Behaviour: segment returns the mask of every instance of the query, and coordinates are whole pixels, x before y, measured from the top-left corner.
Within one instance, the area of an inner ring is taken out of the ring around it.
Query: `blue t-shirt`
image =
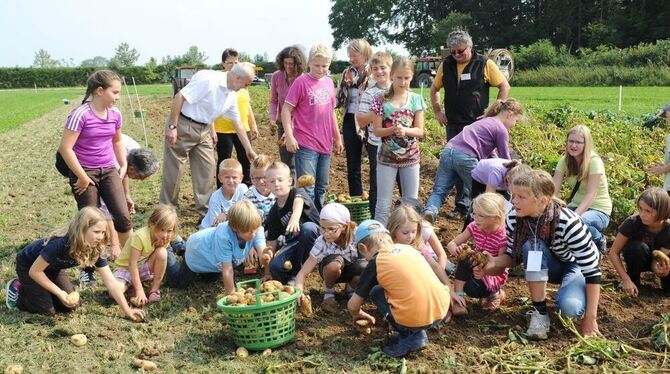
[[[224,222],[215,227],[207,228],[199,231],[191,235],[188,239],[186,244],[185,261],[191,271],[198,273],[210,273],[221,272],[223,264],[232,264],[236,266],[240,265],[248,255],[252,247],[260,249],[264,249],[266,245],[265,237],[263,227],[258,228],[255,235],[251,241],[246,242],[243,248],[240,248],[239,242],[236,233],[229,227],[228,222]]]
[[[206,215],[201,222],[200,229],[212,227],[218,215],[222,213],[227,215],[229,210],[231,209],[235,202],[242,200],[248,189],[247,185],[241,182],[237,187],[231,199],[229,200],[224,197],[222,188],[217,189],[211,196],[208,203],[208,210]]]
[[[40,255],[49,265],[44,271],[58,271],[64,269],[76,267],[81,265],[69,255],[70,246],[67,237],[52,237],[45,246],[44,243],[45,239],[39,239],[26,246],[17,256],[17,263],[28,267],[32,265]],[[95,262],[95,267],[100,268],[108,266],[106,258],[100,258]]]

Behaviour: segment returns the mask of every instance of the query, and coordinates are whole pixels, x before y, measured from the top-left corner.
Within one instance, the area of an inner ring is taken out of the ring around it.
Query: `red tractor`
[[[173,92],[173,96],[181,90],[185,86],[189,83],[194,74],[197,72],[197,68],[194,66],[182,66],[176,68],[174,76],[172,78]]]

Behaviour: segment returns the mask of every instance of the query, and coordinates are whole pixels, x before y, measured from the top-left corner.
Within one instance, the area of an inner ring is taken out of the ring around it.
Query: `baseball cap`
[[[359,242],[367,237],[372,234],[379,233],[389,233],[389,231],[379,222],[373,219],[369,219],[364,221],[359,224],[355,232],[354,246],[358,245]]]

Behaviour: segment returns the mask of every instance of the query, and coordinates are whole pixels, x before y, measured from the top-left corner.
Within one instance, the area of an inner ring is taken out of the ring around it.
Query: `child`
[[[388,221],[387,226],[394,243],[409,245],[420,251],[427,260],[435,260],[441,269],[447,269],[449,262],[443,247],[432,227],[429,223],[422,219],[420,215],[416,212],[415,208],[409,205],[401,204],[390,215]]]
[[[276,197],[276,201],[268,215],[268,245],[271,250],[267,251],[273,258],[269,266],[265,266],[265,273],[263,280],[273,278],[284,282],[288,281],[293,282],[296,275],[300,270],[316,240],[320,233],[318,224],[319,220],[319,214],[312,201],[303,188],[292,188],[293,181],[291,177],[289,167],[284,163],[275,161],[268,168],[266,173],[268,182],[273,193]]]
[[[348,309],[354,321],[365,318],[374,324],[375,318],[360,309],[367,297],[377,306],[382,317],[398,332],[390,339],[390,343],[382,348],[385,353],[393,357],[400,357],[425,347],[429,341],[425,329],[439,324],[448,317],[450,301],[461,297],[450,292],[448,277],[443,270],[438,275],[434,274],[419,252],[407,245],[393,243],[390,234],[379,221],[367,220],[360,223],[355,233],[354,243],[361,254],[369,261],[360,278],[358,286],[348,303]]]
[[[646,271],[651,271],[660,278],[662,288],[665,294],[670,294],[670,280],[668,255],[670,251],[670,198],[665,190],[660,188],[651,188],[642,192],[637,200],[639,214],[628,217],[619,227],[617,235],[608,255],[615,269],[622,281],[623,290],[628,294],[634,297],[638,296],[640,285],[640,273]],[[626,264],[625,270],[620,255],[623,254],[623,260]]]
[[[377,158],[377,205],[375,209],[375,219],[385,225],[388,216],[392,198],[394,181],[399,174],[402,188],[402,198],[406,201],[414,201],[418,200],[419,178],[419,167],[420,151],[417,139],[424,136],[424,113],[426,105],[422,97],[410,91],[410,84],[414,71],[413,62],[407,58],[400,58],[394,62],[391,68],[391,76],[392,84],[387,94],[376,98],[371,109],[375,115],[373,120],[374,134],[382,139]]]
[[[390,72],[393,61],[392,57],[386,53],[381,51],[373,54],[369,63],[373,78],[376,83],[361,94],[356,116],[356,121],[361,127],[365,129],[367,136],[367,141],[366,145],[369,162],[369,204],[371,216],[375,217],[375,212],[377,197],[377,186],[376,179],[377,157],[378,149],[381,143],[381,139],[374,134],[374,129],[372,124],[375,114],[371,112],[371,107],[376,96],[386,93],[391,84],[390,79]]]
[[[176,234],[177,215],[174,207],[167,205],[159,205],[152,213],[146,226],[134,232],[126,243],[120,255],[115,262],[118,268],[114,272],[115,277],[124,291],[128,290],[131,285],[133,289],[127,293],[138,298],[132,302],[137,306],[142,306],[146,304],[161,301],[160,285],[165,275],[167,263],[167,247]],[[152,284],[147,298],[142,282],[151,280]]]
[[[664,183],[664,188],[670,195],[670,135],[668,135],[665,140],[665,164],[656,164],[651,166],[646,169],[646,172],[653,175],[665,174]],[[657,117],[661,117],[665,119],[666,123],[670,123],[670,101],[662,108],[657,115]]]
[[[511,158],[508,144],[509,138],[509,130],[523,117],[524,111],[522,105],[514,99],[508,99],[504,101],[498,100],[488,107],[483,118],[467,126],[457,135],[448,142],[440,157],[439,164],[432,191],[427,201],[423,214],[424,218],[430,222],[434,222],[439,210],[452,187],[460,180],[463,184],[463,192],[464,200],[456,202],[456,210],[464,213],[469,210],[472,181],[471,173],[478,161],[492,156],[494,150],[497,150],[498,156],[507,159]]]
[[[305,175],[313,175],[316,180],[315,187],[307,189],[315,203],[316,209],[320,210],[328,187],[331,156],[334,148],[337,154],[342,154],[343,147],[334,111],[336,104],[334,84],[331,78],[327,76],[333,53],[331,48],[320,43],[311,48],[308,61],[309,73],[298,77],[288,91],[285,102],[282,108],[281,119],[285,135],[284,142],[288,151],[295,154],[295,161],[296,178]]]
[[[579,215],[587,226],[594,242],[602,254],[606,251],[606,239],[603,234],[608,225],[612,207],[612,202],[608,190],[608,184],[603,161],[595,152],[592,137],[589,128],[583,125],[579,125],[572,128],[568,133],[565,154],[559,161],[556,167],[554,178],[555,190],[559,197],[562,182],[565,176],[571,188],[571,192],[567,201],[569,208]]]
[[[276,199],[272,192],[266,176],[268,166],[272,163],[271,159],[266,155],[260,153],[253,162],[250,170],[252,186],[244,195],[244,199],[248,200],[254,204],[258,210],[262,220],[263,227],[267,230],[267,217],[271,208],[274,204]]]
[[[100,207],[100,201],[104,200],[113,219],[115,229],[118,233],[120,246],[124,245],[132,231],[131,220],[122,182],[127,170],[126,155],[122,138],[122,117],[120,111],[114,105],[118,101],[121,89],[121,78],[115,73],[108,70],[101,70],[94,73],[88,78],[86,94],[81,105],[73,110],[68,117],[61,140],[59,151],[70,170],[69,175],[71,188],[79,209],[87,206]]]
[[[511,185],[514,209],[508,214],[506,223],[507,249],[504,256],[493,257],[487,254],[488,261],[485,267],[475,267],[474,272],[476,278],[480,278],[484,275],[498,275],[519,263],[523,263],[533,308],[529,313],[529,326],[525,334],[531,339],[540,340],[547,339],[550,326],[546,300],[546,282],[561,284],[555,296],[555,301],[562,316],[571,318],[582,317],[581,330],[585,337],[598,336],[597,312],[600,295],[600,283],[599,252],[592,240],[585,224],[573,211],[563,206],[560,200],[556,199],[552,177],[546,171],[534,170],[515,177]]]
[[[232,159],[225,159],[219,165],[219,171],[218,178],[221,182],[222,186],[212,194],[209,200],[207,213],[201,222],[200,229],[209,228],[227,220],[229,210],[233,204],[243,198],[248,189],[246,185],[241,183],[243,174],[242,167],[239,161]]]
[[[320,224],[322,233],[316,240],[308,258],[303,265],[296,277],[296,287],[302,291],[305,278],[318,265],[319,272],[325,283],[324,299],[322,309],[335,313],[339,308],[334,296],[334,286],[338,283],[347,283],[347,292],[352,292],[357,284],[360,275],[367,264],[364,258],[359,258],[358,252],[353,245],[353,235],[357,225],[350,220],[350,213],[346,207],[338,203],[331,203],[324,206],[320,213]]]
[[[487,253],[494,257],[504,255],[506,248],[506,234],[504,225],[505,219],[505,201],[502,196],[494,192],[486,192],[476,197],[473,202],[473,210],[472,215],[475,221],[468,225],[466,229],[447,244],[447,249],[452,256],[457,256],[471,238],[474,242],[474,251]],[[458,263],[455,275],[454,290],[460,296],[466,295],[476,298],[485,298],[483,308],[489,310],[496,310],[505,299],[505,293],[502,287],[507,279],[508,273],[507,269],[500,275],[485,276],[480,279],[473,278],[473,264],[468,258]],[[464,315],[468,313],[467,308],[456,304],[451,308],[454,316]]]
[[[40,239],[26,246],[16,257],[16,269],[18,277],[8,282],[7,286],[6,303],[9,309],[18,309],[32,313],[53,315],[57,312],[68,311],[76,307],[78,303],[67,297],[75,290],[63,270],[79,266],[96,267],[108,291],[127,317],[134,321],[144,320],[144,314],[142,310],[129,307],[120,288],[115,281],[106,259],[101,257],[108,241],[107,221],[99,209],[92,207],[85,207],[76,213],[69,226],[54,230],[44,239]]]
[[[235,291],[233,268],[242,266],[244,262],[251,261],[259,257],[266,245],[265,237],[261,223],[261,219],[257,209],[252,203],[246,200],[236,202],[229,211],[229,220],[215,227],[206,228],[191,235],[186,242],[186,251],[184,257],[184,262],[176,279],[169,279],[170,285],[185,289],[192,283],[197,274],[208,274],[221,273],[226,295]]]

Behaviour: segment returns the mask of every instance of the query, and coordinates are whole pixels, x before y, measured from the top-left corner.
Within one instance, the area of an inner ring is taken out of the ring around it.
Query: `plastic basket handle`
[[[245,288],[243,286],[243,285],[250,284],[254,283],[254,289],[257,291],[260,287],[260,280],[258,279],[252,279],[250,280],[238,282],[236,284],[236,290]]]
[[[273,290],[275,291],[270,291],[256,294],[256,306],[262,305],[261,300],[262,302],[261,297],[264,296],[271,294],[274,294],[275,298],[274,302],[275,301],[280,301],[284,299],[281,295],[282,290]]]

